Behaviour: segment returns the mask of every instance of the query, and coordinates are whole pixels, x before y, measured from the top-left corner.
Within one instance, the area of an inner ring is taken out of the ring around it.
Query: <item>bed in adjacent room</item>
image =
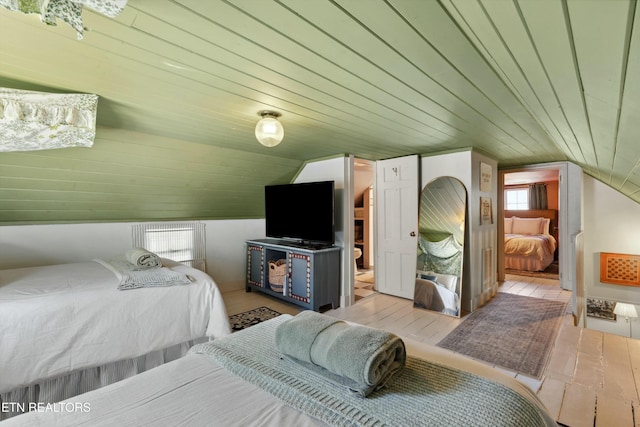
[[[536,272],[543,271],[554,261],[558,242],[554,236],[557,222],[557,210],[530,210],[528,211],[505,211],[504,228],[504,238],[505,268],[515,270]]]
[[[363,397],[347,388],[337,380],[291,359],[292,353],[286,351],[279,331],[296,316],[283,315],[215,341],[196,346],[185,357],[134,377],[62,402],[56,411],[37,410],[9,419],[6,426],[49,425],[116,425],[127,426],[150,425],[226,426],[231,425],[256,426],[300,426],[341,425],[358,426],[395,425],[536,426],[557,426],[555,422],[533,391],[513,378],[489,366],[434,346],[406,340],[399,347],[397,336],[389,348],[384,341],[379,347],[384,355],[381,364],[372,363],[375,372],[390,360],[406,360],[391,379],[386,378],[382,387]],[[364,350],[350,356],[356,364],[360,356],[368,354],[378,362],[381,352],[374,348],[371,352]],[[339,323],[330,327],[348,329]],[[377,336],[385,331],[376,330],[371,336]],[[289,336],[288,342],[296,342],[295,337]],[[331,341],[319,334],[317,339]],[[335,362],[326,361],[322,366],[328,366]],[[337,342],[342,331],[334,335]],[[299,336],[304,340],[304,329]]]
[[[0,403],[26,404],[55,402],[117,381],[183,356],[193,344],[228,335],[230,331],[227,314],[221,294],[213,279],[204,272],[164,258],[160,269],[153,269],[156,278],[160,272],[171,280],[184,280],[178,283],[137,283],[138,270],[125,274],[112,268],[114,264],[99,260],[68,264],[4,270],[0,271]],[[15,412],[0,412],[0,420]]]

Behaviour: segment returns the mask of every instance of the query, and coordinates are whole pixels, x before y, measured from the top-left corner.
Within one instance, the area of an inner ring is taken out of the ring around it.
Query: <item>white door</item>
[[[376,182],[375,193],[377,245],[375,269],[376,283],[379,292],[406,298],[413,299],[416,269],[418,220],[419,178],[419,156],[415,155],[376,162]]]

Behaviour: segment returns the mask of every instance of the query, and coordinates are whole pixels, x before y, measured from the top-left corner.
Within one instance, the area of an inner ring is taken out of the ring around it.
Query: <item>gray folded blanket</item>
[[[194,281],[191,277],[183,273],[164,267],[145,269],[138,269],[132,268],[132,264],[123,259],[115,258],[107,261],[98,259],[94,260],[113,272],[119,280],[118,290],[126,290],[147,287],[158,287],[190,284]]]
[[[311,311],[304,311],[279,325],[275,332],[275,343],[276,349],[293,360],[333,381],[343,385],[361,396],[366,396],[372,392],[381,388],[404,367],[406,360],[405,346],[402,340],[394,334],[369,327],[350,325],[342,321]]]
[[[134,266],[132,269],[140,269],[157,268],[162,267],[162,263],[161,259],[158,255],[143,248],[136,247],[129,250],[125,253],[125,259]]]

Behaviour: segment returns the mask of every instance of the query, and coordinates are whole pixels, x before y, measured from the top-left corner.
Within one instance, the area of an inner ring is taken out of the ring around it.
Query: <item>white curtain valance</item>
[[[82,39],[84,30],[82,16],[82,7],[86,6],[99,13],[112,18],[117,16],[125,7],[128,0],[28,0],[0,0],[0,6],[10,10],[39,14],[42,22],[49,25],[57,25],[56,19],[59,18],[66,22],[76,30],[78,39]]]
[[[0,88],[0,152],[19,151],[26,151],[73,147],[92,147],[95,137],[95,127],[98,96],[93,94],[67,94],[47,93],[4,88]]]

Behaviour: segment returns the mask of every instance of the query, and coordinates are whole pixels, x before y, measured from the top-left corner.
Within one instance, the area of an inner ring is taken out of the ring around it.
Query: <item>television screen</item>
[[[266,237],[295,239],[312,244],[334,244],[334,181],[329,181],[265,186],[265,205]]]

